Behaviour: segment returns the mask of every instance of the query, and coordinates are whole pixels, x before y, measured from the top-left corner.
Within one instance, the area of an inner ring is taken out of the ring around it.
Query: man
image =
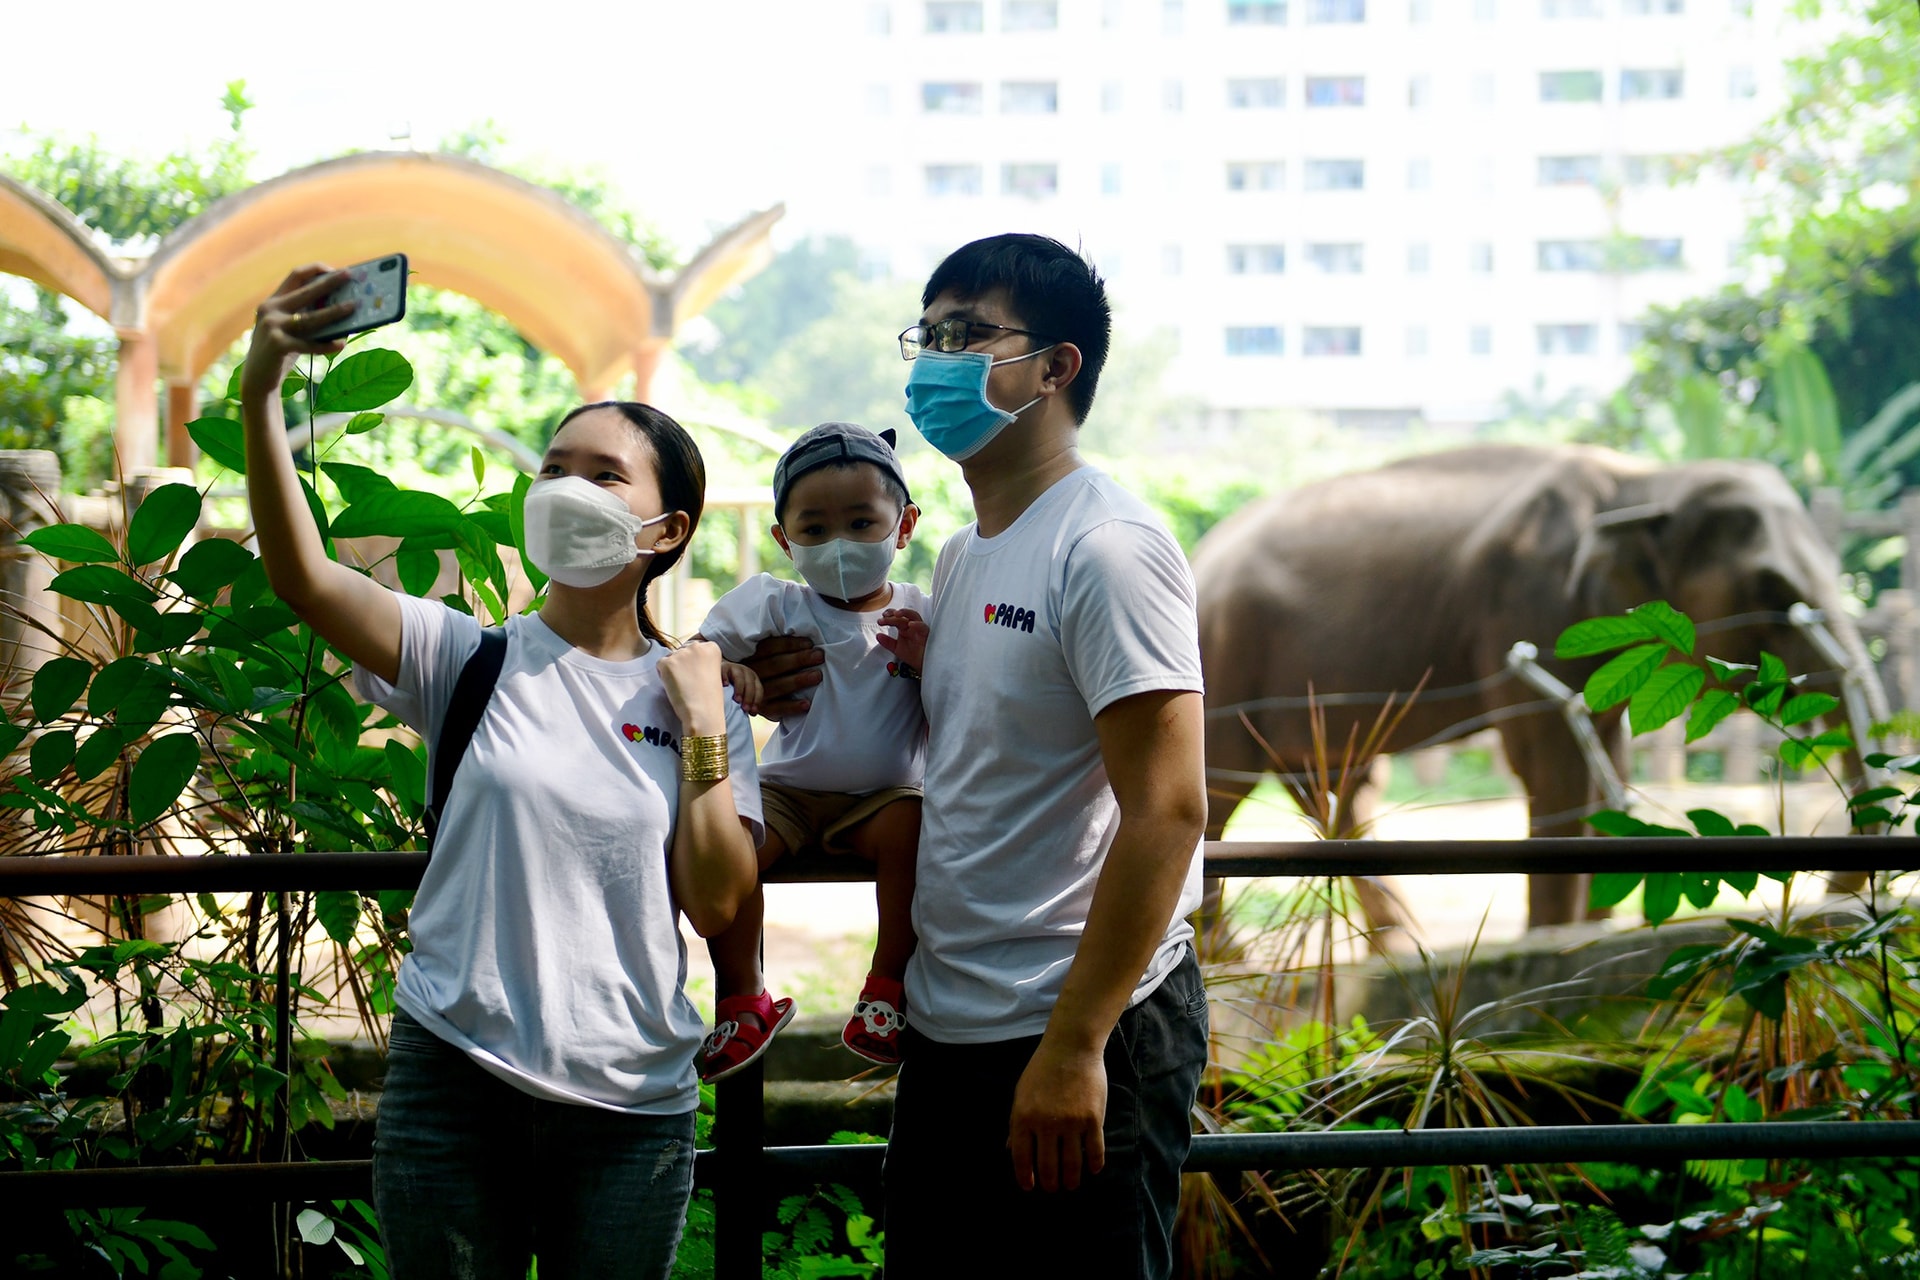
[[[907,1033],[886,1170],[885,1221],[890,1278],[972,1273],[995,1265],[1019,1275],[1167,1276],[1191,1108],[1207,1049],[1206,1001],[1185,917],[1198,903],[1205,797],[1195,592],[1182,550],[1147,507],[1080,459],[1075,447],[1109,347],[1110,313],[1102,281],[1074,251],[1042,236],[1003,235],[971,243],[945,259],[925,286],[922,319],[900,336],[910,367],[908,412],[929,442],[962,466],[978,519],[947,542],[936,569],[923,688],[930,738],[914,917],[919,943],[906,977]]]

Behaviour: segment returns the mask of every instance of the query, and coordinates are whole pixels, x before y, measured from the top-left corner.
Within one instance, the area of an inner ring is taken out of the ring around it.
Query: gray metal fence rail
[[[1696,1126],[1628,1124],[1523,1128],[1197,1135],[1187,1167],[1192,1172],[1602,1161],[1665,1163],[1688,1159],[1920,1156],[1920,1121],[1861,1123],[1777,1122]],[[1490,841],[1213,842],[1207,848],[1206,873],[1222,877],[1489,874],[1549,874],[1593,871],[1906,871],[1920,864],[1920,843],[1887,837],[1718,838],[1573,838]],[[414,888],[427,863],[420,853],[316,853],[241,857],[0,857],[0,897]],[[719,1233],[717,1274],[728,1279],[760,1275],[760,1222],[775,1187],[829,1180],[871,1182],[878,1174],[884,1146],[765,1147],[761,1072],[755,1066],[719,1086],[714,1146],[697,1160],[696,1178],[714,1189],[716,1215],[728,1226]],[[370,1161],[332,1161],[286,1164],[213,1165],[0,1173],[0,1202],[13,1212],[122,1204],[289,1203],[368,1196]],[[776,868],[769,881],[794,883],[869,878],[841,860]],[[282,931],[275,944],[283,967],[290,942]],[[277,1043],[289,1039],[284,1005]]]

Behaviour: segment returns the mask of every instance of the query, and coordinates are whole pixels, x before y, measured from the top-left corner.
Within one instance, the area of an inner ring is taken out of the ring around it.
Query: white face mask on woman
[[[841,600],[859,599],[877,590],[886,580],[895,555],[900,524],[899,520],[882,540],[865,542],[841,538],[810,546],[789,541],[789,550],[796,569],[809,586],[822,595]]]
[[[634,515],[618,497],[581,477],[569,476],[535,482],[526,493],[523,522],[528,557],[548,578],[574,588],[591,588],[610,581],[638,557],[656,552],[638,547],[635,540],[641,530],[670,518],[671,511],[646,520]]]

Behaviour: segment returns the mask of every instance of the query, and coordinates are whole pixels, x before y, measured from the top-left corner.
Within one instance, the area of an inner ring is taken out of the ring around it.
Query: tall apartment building
[[[1109,278],[1131,332],[1167,331],[1175,345],[1170,386],[1212,407],[1215,424],[1275,406],[1327,411],[1352,424],[1467,423],[1495,415],[1507,390],[1607,393],[1628,373],[1637,316],[1743,275],[1744,192],[1717,174],[1674,188],[1667,178],[1688,157],[1744,137],[1778,97],[1783,56],[1776,15],[1756,21],[1748,0],[869,0],[833,8],[853,25],[842,65],[866,79],[832,96],[855,118],[832,121],[833,225],[863,245],[875,270],[919,278],[947,248],[1002,229],[1036,229],[1082,245]]]

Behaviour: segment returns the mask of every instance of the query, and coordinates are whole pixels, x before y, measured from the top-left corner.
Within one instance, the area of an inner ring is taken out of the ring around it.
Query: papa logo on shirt
[[[1035,623],[1034,611],[1004,603],[998,604],[988,603],[984,610],[984,622],[989,625],[997,624],[1005,627],[1016,628],[1028,633],[1033,632]]]
[[[625,723],[622,727],[622,734],[630,741],[665,747],[678,753],[680,749],[679,742],[670,732],[656,726],[648,725],[643,728],[631,723]]]

